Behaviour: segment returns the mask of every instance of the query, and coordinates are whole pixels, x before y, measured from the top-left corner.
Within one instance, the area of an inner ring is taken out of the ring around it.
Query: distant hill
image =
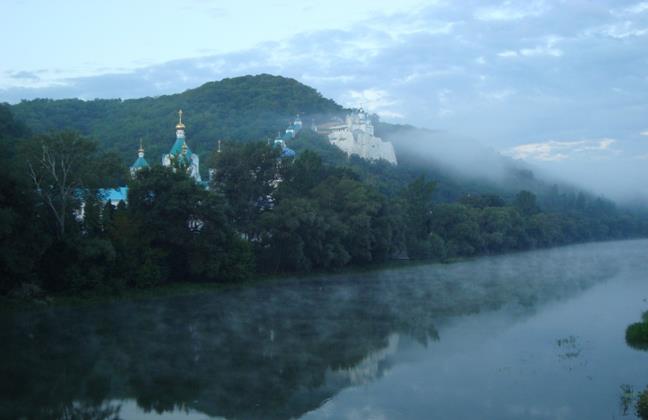
[[[310,127],[313,118],[319,118],[319,122],[335,116],[342,116],[348,111],[312,88],[290,78],[263,74],[223,79],[177,94],[126,100],[114,99],[98,99],[87,101],[76,99],[39,99],[27,101],[0,110],[0,128],[9,133],[40,132],[71,129],[95,139],[107,150],[117,152],[128,165],[135,159],[140,137],[143,141],[149,162],[158,162],[163,153],[167,153],[174,141],[178,109],[183,109],[189,146],[208,164],[208,152],[214,150],[219,140],[240,142],[265,140],[284,130],[298,113],[304,115],[304,127]],[[456,138],[446,133],[412,127],[382,123],[375,120],[377,135],[393,143],[400,164],[396,167],[380,163],[369,163],[358,158],[349,159],[322,136],[307,129],[288,145],[299,153],[307,149],[314,150],[330,164],[352,166],[361,176],[387,193],[394,193],[421,174],[438,182],[436,198],[441,201],[454,201],[466,195],[485,193],[499,194],[509,199],[522,188],[534,191],[543,202],[548,195],[556,196],[555,187],[536,178],[528,168],[472,140]],[[562,184],[560,193],[575,196],[577,189]]]
[[[178,108],[183,110],[188,142],[191,148],[199,154],[214,149],[218,140],[253,141],[275,136],[278,130],[284,130],[297,113],[306,115],[339,114],[344,110],[331,99],[327,99],[314,89],[289,78],[263,74],[225,79],[207,83],[179,94],[125,100],[115,99],[98,99],[87,101],[76,99],[53,100],[48,98],[25,101],[11,107],[13,115],[36,133],[54,130],[71,129],[96,139],[108,150],[115,151],[128,160],[135,158],[139,140],[143,139],[147,154],[152,162],[168,150],[174,142]],[[310,125],[310,121],[306,119],[305,124]]]

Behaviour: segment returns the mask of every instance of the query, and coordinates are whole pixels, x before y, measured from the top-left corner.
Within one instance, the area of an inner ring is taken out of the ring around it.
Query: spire
[[[218,144],[217,153],[221,153],[221,140],[218,140]]]
[[[132,177],[134,178],[137,172],[142,169],[150,166],[144,157],[144,153],[143,142],[140,137],[140,142],[138,152],[138,157],[135,161],[130,167],[130,172]]]
[[[182,130],[186,127],[185,126],[182,121],[183,110],[182,112],[181,108],[178,112],[179,120],[178,124],[176,125],[176,129],[181,130]]]

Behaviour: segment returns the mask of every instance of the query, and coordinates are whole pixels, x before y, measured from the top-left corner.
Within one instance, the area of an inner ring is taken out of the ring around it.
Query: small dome
[[[286,146],[283,150],[282,153],[282,157],[284,158],[295,157],[296,153],[294,150]]]

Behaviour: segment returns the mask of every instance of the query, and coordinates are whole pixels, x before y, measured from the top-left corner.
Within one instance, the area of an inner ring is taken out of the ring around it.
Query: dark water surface
[[[648,309],[648,240],[589,244],[473,260],[449,265],[414,266],[367,273],[295,279],[235,290],[71,308],[50,308],[26,313],[2,314],[0,322],[0,418],[133,418],[200,419],[218,417],[246,419],[298,418],[321,419],[605,419],[634,418],[632,407],[624,415],[620,386],[628,385],[638,392],[648,385],[648,353],[629,348],[624,341],[625,328]]]

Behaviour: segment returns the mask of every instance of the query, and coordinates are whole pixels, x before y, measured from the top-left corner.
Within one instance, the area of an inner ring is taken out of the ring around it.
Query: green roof
[[[133,169],[138,169],[148,167],[150,166],[144,157],[138,157],[131,167]]]
[[[182,150],[183,144],[186,144],[185,139],[184,137],[177,137],[177,138],[171,149],[170,154],[174,156],[177,156],[182,154]],[[190,158],[192,153],[187,144],[187,158]]]

